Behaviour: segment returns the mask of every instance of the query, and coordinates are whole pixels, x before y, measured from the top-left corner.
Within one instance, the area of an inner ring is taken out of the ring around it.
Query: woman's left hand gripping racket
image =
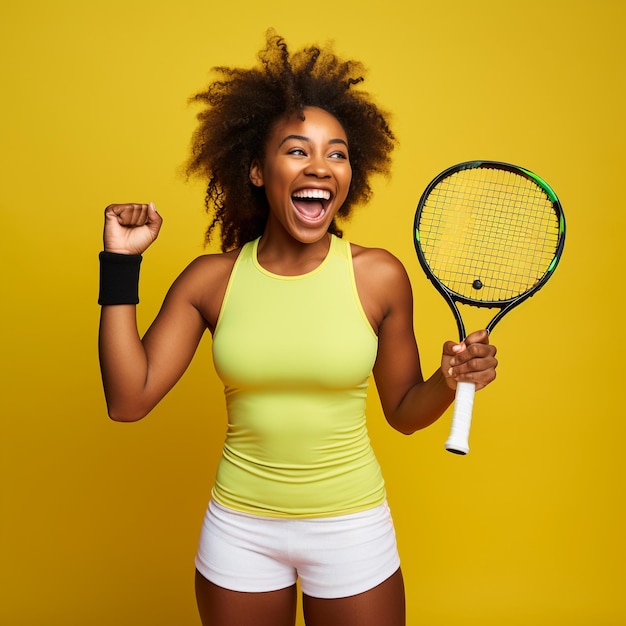
[[[490,332],[506,313],[537,292],[553,274],[563,250],[565,238],[565,218],[558,198],[548,184],[532,172],[513,165],[492,161],[470,161],[453,166],[441,173],[428,185],[418,204],[414,225],[414,242],[419,261],[427,276],[449,305],[456,319],[461,342],[466,338],[465,328],[457,303],[474,306],[500,309],[485,328]],[[473,383],[461,382],[457,386],[451,431],[445,447],[448,451],[463,455],[467,453],[475,387]]]

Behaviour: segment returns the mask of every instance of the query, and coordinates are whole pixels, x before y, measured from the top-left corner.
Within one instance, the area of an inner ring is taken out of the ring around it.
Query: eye
[[[298,156],[306,156],[306,153],[304,149],[297,147],[298,148],[293,148],[288,151],[288,154]]]
[[[330,158],[335,159],[345,160],[349,158],[347,154],[345,152],[341,151],[337,151],[332,153],[329,155]]]

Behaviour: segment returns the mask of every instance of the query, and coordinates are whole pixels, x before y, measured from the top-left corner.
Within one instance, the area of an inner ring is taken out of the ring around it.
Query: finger
[[[495,378],[495,371],[498,365],[498,362],[493,353],[483,357],[476,357],[468,361],[451,366],[448,371],[448,375],[459,381],[473,382],[484,386],[490,382]]]
[[[105,209],[105,215],[114,215],[118,216],[126,212],[133,211],[138,207],[147,207],[147,204],[139,203],[121,203],[117,204],[112,204],[108,205]]]
[[[496,376],[496,371],[495,367],[490,367],[492,368],[477,370],[479,371],[468,372],[458,379],[464,381],[475,383],[476,391],[482,389],[495,380]]]
[[[455,353],[453,357],[450,360],[450,364],[453,368],[476,360],[485,359],[493,359],[495,362],[495,357],[497,350],[495,346],[491,344],[477,343],[471,343],[466,346],[465,350]]]
[[[446,341],[443,346],[443,354],[448,356],[452,356],[456,354],[465,350],[467,348],[463,342],[459,343],[451,341]]]
[[[124,211],[118,218],[122,225],[134,227],[143,226],[147,223],[148,209],[148,205],[142,204],[135,204],[130,207],[128,211]]]
[[[476,343],[489,344],[489,333],[486,329],[481,329],[471,333],[465,338],[465,342],[467,345]]]
[[[105,217],[116,219],[120,225],[133,227],[145,225],[148,213],[148,204],[130,203],[120,204],[109,205],[105,210]]]

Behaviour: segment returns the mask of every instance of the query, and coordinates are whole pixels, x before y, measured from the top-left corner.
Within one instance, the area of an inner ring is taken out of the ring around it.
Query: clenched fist
[[[143,253],[156,239],[162,224],[162,218],[157,212],[153,203],[145,204],[129,203],[127,204],[111,204],[105,210],[105,218],[103,238],[105,251],[121,254],[137,255]]]

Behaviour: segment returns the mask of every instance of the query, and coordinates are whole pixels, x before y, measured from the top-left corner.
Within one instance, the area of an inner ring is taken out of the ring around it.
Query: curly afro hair
[[[334,115],[344,128],[349,142],[352,179],[348,195],[337,216],[347,218],[354,206],[368,201],[372,194],[369,179],[372,174],[389,175],[391,163],[390,155],[397,141],[387,122],[387,114],[377,107],[366,92],[354,88],[364,80],[364,68],[360,62],[337,58],[330,47],[307,47],[291,54],[284,39],[271,30],[267,34],[266,47],[258,53],[259,65],[250,69],[220,67],[212,68],[220,76],[210,83],[207,88],[189,100],[203,105],[191,143],[191,155],[187,163],[187,174],[208,181],[205,204],[212,219],[206,233],[206,241],[210,241],[214,228],[219,225],[222,251],[238,247],[263,234],[269,210],[264,189],[255,187],[249,179],[250,165],[254,159],[262,160],[266,142],[274,124],[285,115],[298,115],[302,120],[304,107],[319,107]],[[341,231],[334,221],[329,230],[340,237]]]

